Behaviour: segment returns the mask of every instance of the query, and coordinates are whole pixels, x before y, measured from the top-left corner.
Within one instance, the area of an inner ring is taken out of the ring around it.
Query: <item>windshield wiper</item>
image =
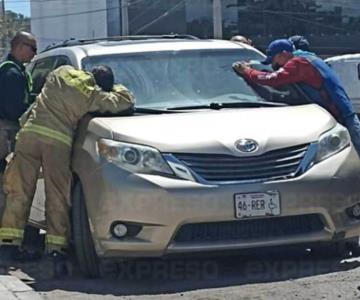
[[[214,102],[207,104],[203,104],[187,106],[181,106],[171,107],[165,108],[170,111],[173,110],[177,110],[198,109],[210,109],[219,110],[225,108],[242,108],[263,107],[275,107],[288,106],[284,103],[282,103],[263,101],[255,101],[257,102],[249,101],[241,101],[237,102]]]
[[[161,114],[168,113],[166,114],[172,113],[176,113],[175,111],[171,111],[164,109],[147,108],[139,107],[135,107],[134,110],[135,113],[152,114]]]

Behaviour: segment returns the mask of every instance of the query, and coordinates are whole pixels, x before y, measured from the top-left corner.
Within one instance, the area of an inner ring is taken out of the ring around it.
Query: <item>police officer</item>
[[[44,178],[46,199],[45,204],[47,226],[46,243],[48,253],[64,253],[68,245],[71,231],[69,216],[71,179],[70,160],[74,133],[81,118],[89,112],[108,113],[118,113],[132,108],[134,100],[132,95],[123,85],[114,85],[114,77],[111,69],[105,66],[95,67],[92,73],[74,69],[70,66],[62,66],[49,74],[44,86],[33,107],[21,118],[24,122],[17,138],[14,157],[5,171],[4,188],[6,195],[6,202],[0,230],[1,259],[5,259],[6,253],[15,253],[22,242],[25,227],[29,214],[35,190],[40,167],[42,167]]]
[[[3,208],[4,201],[3,186],[2,181],[6,163],[5,157],[13,150],[15,142],[15,136],[19,128],[18,118],[26,111],[30,103],[30,94],[32,86],[31,76],[25,70],[24,63],[30,62],[37,52],[37,45],[35,37],[30,33],[21,31],[16,33],[15,37],[11,41],[11,49],[4,61],[0,62],[0,215]]]

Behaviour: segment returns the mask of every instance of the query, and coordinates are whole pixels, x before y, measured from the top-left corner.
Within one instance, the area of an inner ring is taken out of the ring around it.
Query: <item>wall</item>
[[[37,0],[31,2],[31,29],[38,39],[39,49],[40,51],[50,44],[62,41],[71,38],[94,38],[107,36],[107,19],[106,0]]]

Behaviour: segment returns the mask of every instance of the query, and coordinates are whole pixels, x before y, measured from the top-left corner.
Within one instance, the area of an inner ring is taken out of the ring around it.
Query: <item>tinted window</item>
[[[39,94],[45,82],[47,76],[50,71],[52,70],[55,63],[56,59],[55,57],[49,57],[40,60],[36,62],[32,71],[33,85],[33,89],[32,93]]]
[[[36,61],[32,70],[33,85],[33,89],[32,93],[35,94],[39,94],[46,80],[48,74],[53,70],[62,65],[69,64],[70,64],[70,62],[68,58],[64,56],[52,56],[54,57],[49,57]]]
[[[56,58],[56,62],[54,68],[55,69],[63,65],[71,65],[71,63],[68,57],[64,56],[57,56]]]

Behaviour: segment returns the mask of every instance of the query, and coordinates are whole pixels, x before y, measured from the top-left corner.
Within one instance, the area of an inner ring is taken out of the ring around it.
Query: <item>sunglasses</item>
[[[37,47],[34,46],[28,43],[22,43],[25,45],[31,48],[34,53],[38,52],[37,51]]]

